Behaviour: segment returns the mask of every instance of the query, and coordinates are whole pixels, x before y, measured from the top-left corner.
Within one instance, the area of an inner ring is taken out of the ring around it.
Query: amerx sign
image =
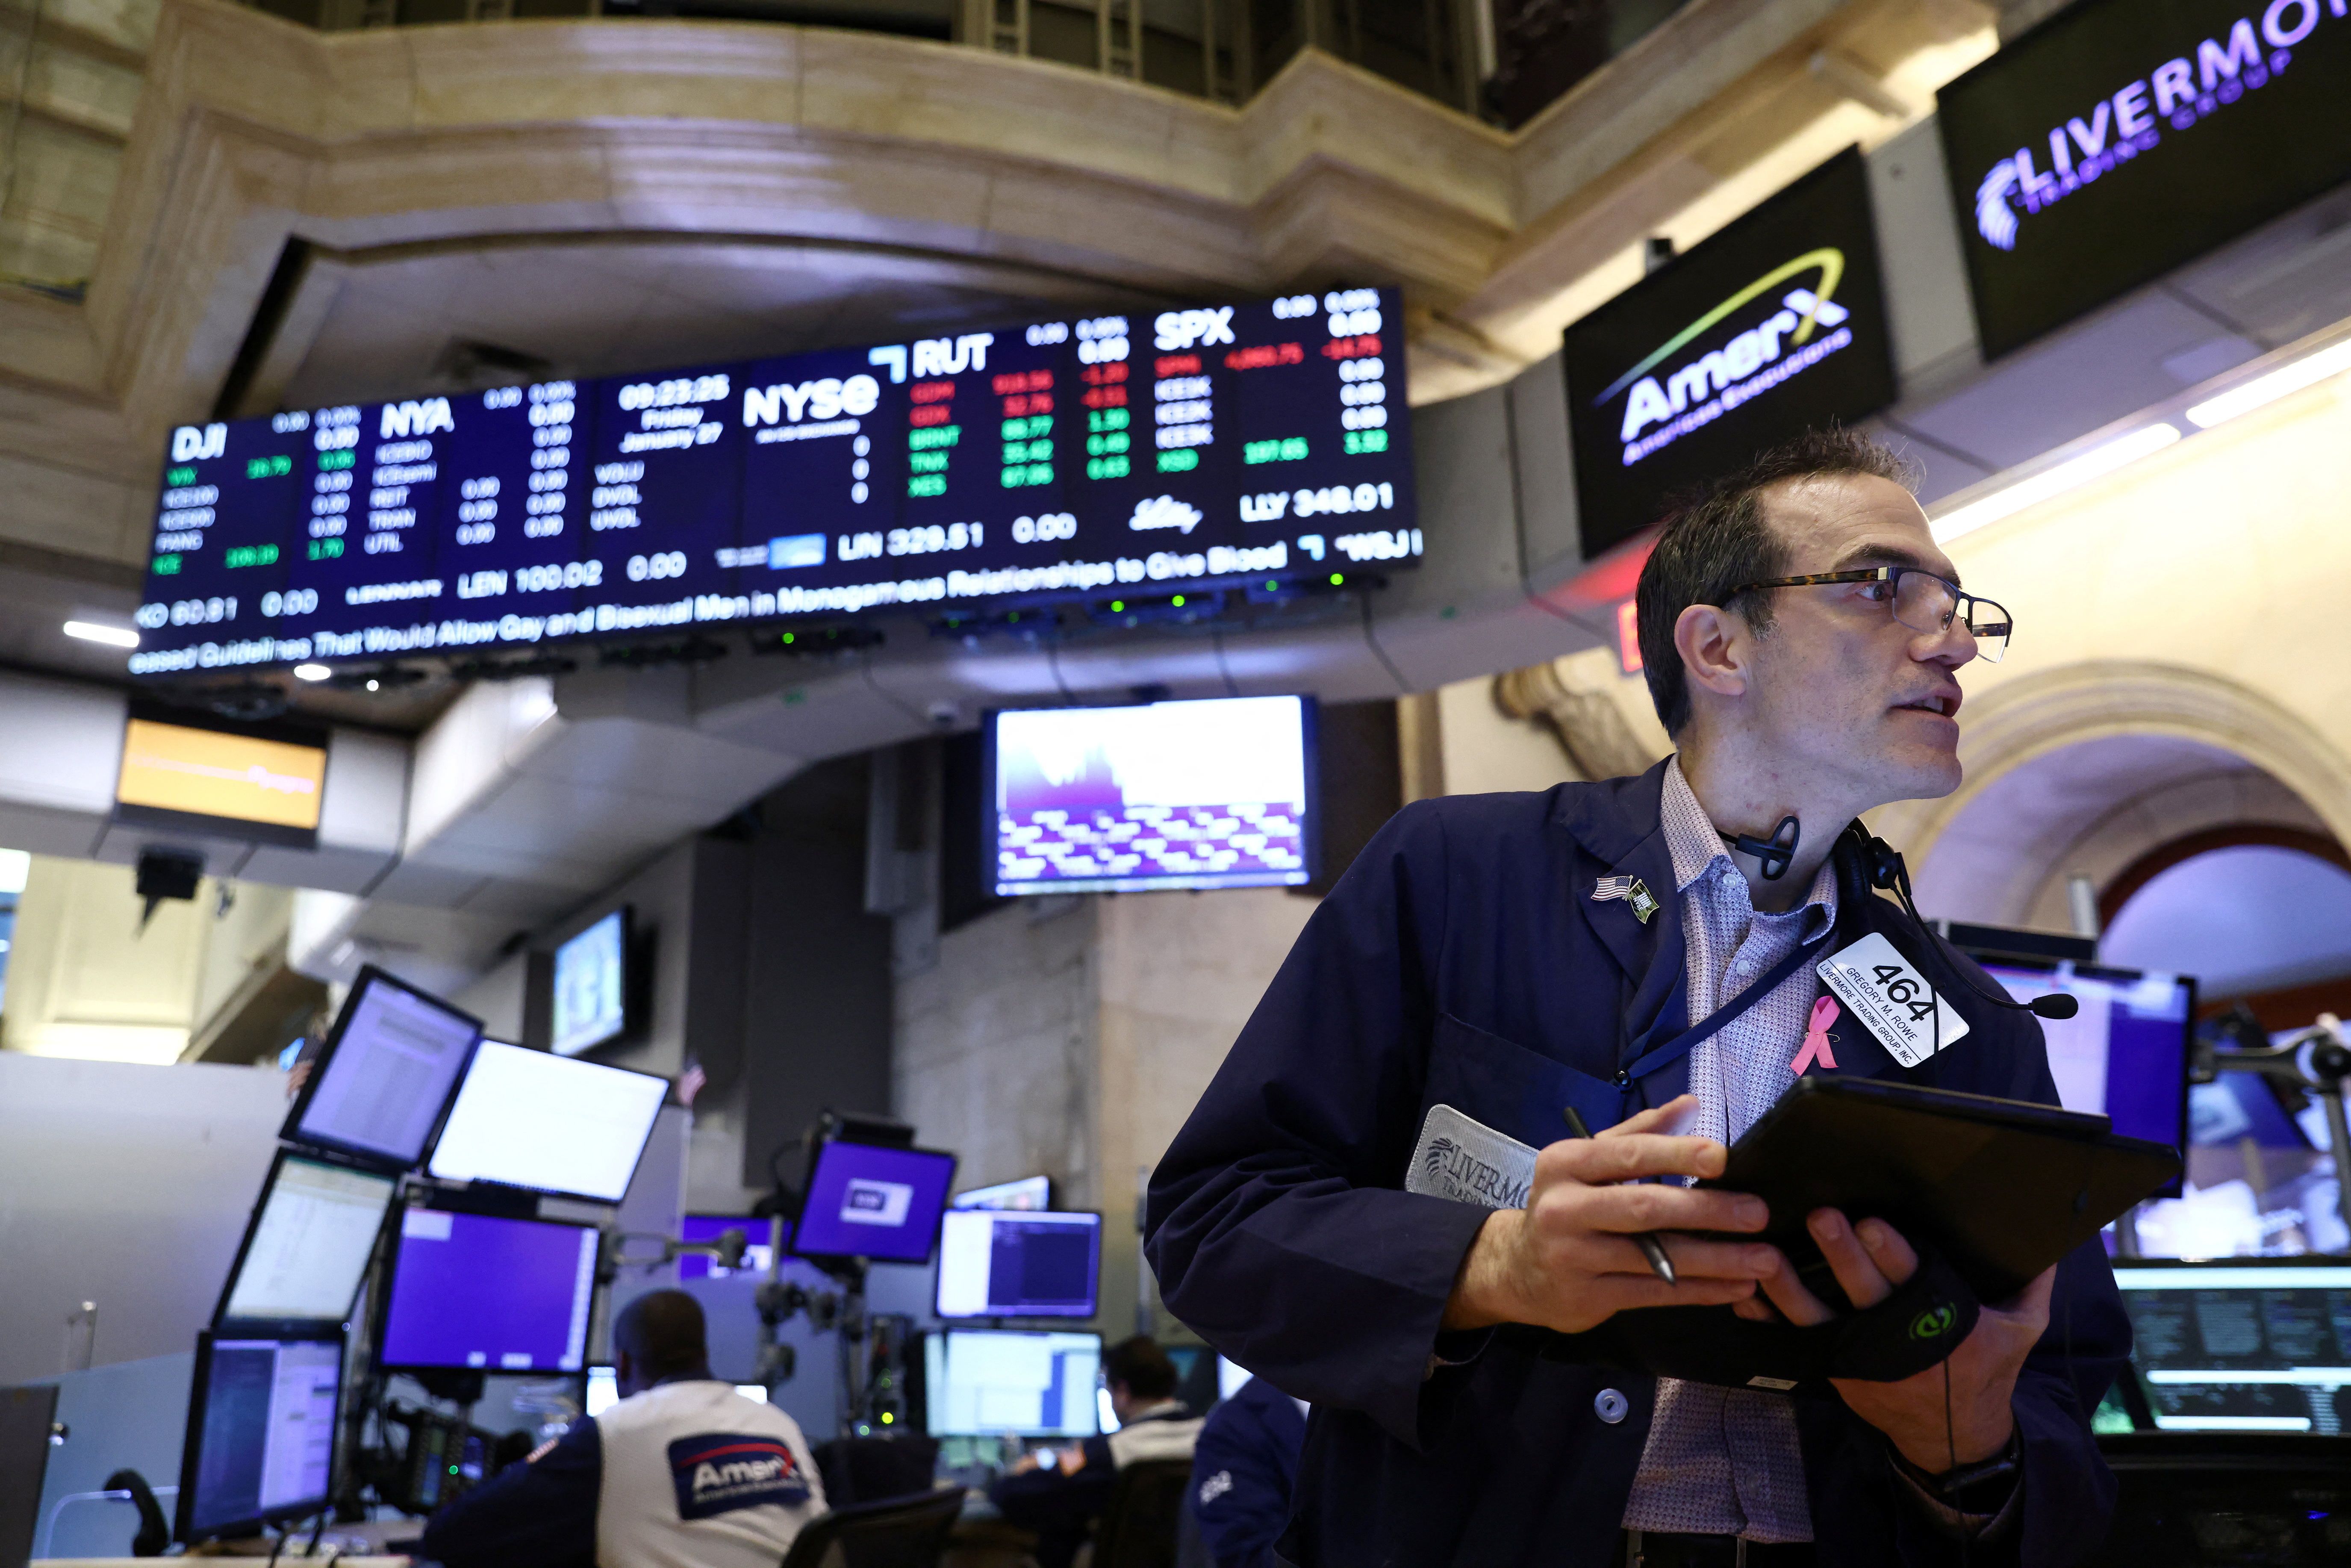
[[[1840,155],[1566,331],[1563,345],[1582,537],[1588,559],[1656,521],[1672,493],[1740,464],[1759,449],[1810,427],[1860,419],[1891,402],[1895,395],[1865,169],[1858,149]]]
[[[1995,356],[2188,260],[2351,176],[2351,140],[2340,129],[2339,101],[2351,84],[2351,0],[2082,0],[1941,91],[1938,118],[1986,353]]]

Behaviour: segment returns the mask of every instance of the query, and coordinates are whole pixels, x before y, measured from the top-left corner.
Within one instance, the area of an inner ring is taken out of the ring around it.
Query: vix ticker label
[[[1405,1190],[1493,1208],[1521,1208],[1527,1205],[1538,1151],[1468,1117],[1447,1104],[1431,1106],[1405,1179]]]

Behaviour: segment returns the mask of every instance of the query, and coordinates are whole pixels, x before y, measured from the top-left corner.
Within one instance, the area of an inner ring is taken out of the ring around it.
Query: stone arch
[[[2064,883],[2076,873],[2103,887],[2159,844],[2218,829],[2253,824],[2351,842],[2351,762],[2306,721],[2255,690],[2201,671],[2146,661],[2090,661],[2042,672],[1998,685],[1968,706],[1960,747],[1967,781],[1941,800],[1902,802],[1872,815],[1875,829],[1903,850],[1913,866],[1923,913],[1984,923],[2064,929],[2068,923]]]

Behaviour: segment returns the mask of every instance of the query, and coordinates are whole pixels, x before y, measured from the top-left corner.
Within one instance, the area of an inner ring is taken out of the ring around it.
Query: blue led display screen
[[[161,495],[133,674],[518,650],[550,641],[898,608],[934,615],[1009,602],[1152,593],[1416,565],[1419,553],[1402,375],[1401,301],[1392,290],[1358,289],[1133,317],[1111,316],[665,372],[303,411],[175,431]]]

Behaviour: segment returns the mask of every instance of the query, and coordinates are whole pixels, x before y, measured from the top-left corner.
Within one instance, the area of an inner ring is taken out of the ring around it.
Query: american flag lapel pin
[[[1591,896],[1593,901],[1625,900],[1638,921],[1646,925],[1660,906],[1640,878],[1627,875],[1613,875],[1599,879]]]

